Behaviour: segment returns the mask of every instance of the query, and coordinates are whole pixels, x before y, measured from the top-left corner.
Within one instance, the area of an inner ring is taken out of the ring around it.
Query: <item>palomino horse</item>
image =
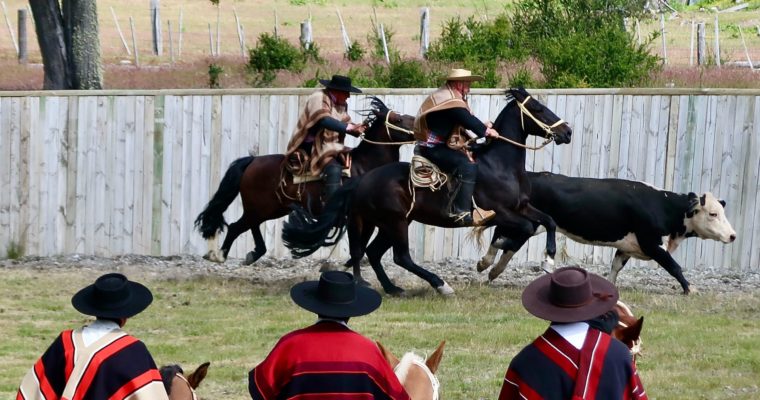
[[[619,300],[613,310],[617,312],[619,319],[617,326],[612,330],[612,336],[624,343],[630,349],[634,362],[641,351],[641,340],[640,336],[644,321],[644,317],[637,319],[632,312],[629,306]]]
[[[210,362],[205,362],[198,367],[194,372],[187,376],[185,376],[182,368],[178,365],[167,365],[160,368],[160,372],[164,386],[169,396],[169,400],[198,400],[194,390],[199,386],[201,381],[205,378]]]
[[[440,384],[435,374],[438,368],[443,355],[443,348],[446,341],[442,341],[433,353],[426,359],[412,352],[407,352],[400,360],[392,353],[388,350],[377,340],[377,344],[386,360],[388,361],[405,390],[412,400],[437,400],[439,397],[439,390]]]
[[[204,258],[218,262],[224,262],[235,239],[250,228],[255,244],[255,249],[247,254],[245,264],[250,265],[264,255],[267,250],[260,228],[263,222],[287,215],[291,204],[297,203],[305,207],[319,208],[321,204],[319,200],[323,190],[322,180],[294,185],[291,174],[283,174],[282,166],[285,156],[281,154],[242,157],[231,164],[220,183],[218,190],[197,218],[195,224],[204,238],[208,240],[209,252]],[[361,143],[351,151],[351,176],[359,176],[380,165],[399,161],[399,148],[404,142],[410,143],[414,117],[390,111],[381,100],[375,97],[371,101],[372,108],[364,123],[367,127]],[[223,213],[239,193],[241,197],[244,211],[239,220],[231,224],[221,248],[217,250],[216,236],[223,231],[226,224]]]
[[[425,280],[440,293],[446,295],[453,294],[453,289],[439,277],[414,263],[409,253],[408,226],[411,221],[442,227],[455,227],[455,221],[447,216],[447,206],[450,196],[447,190],[410,189],[409,163],[393,163],[378,168],[347,184],[332,197],[321,214],[316,219],[302,207],[296,207],[283,228],[283,241],[295,257],[311,254],[322,246],[332,245],[348,224],[351,261],[355,278],[360,277],[359,263],[365,252],[385,292],[391,294],[402,294],[404,290],[391,282],[383,269],[381,258],[392,246],[395,263]],[[496,216],[487,224],[500,226],[515,236],[534,231],[533,224],[538,222],[547,229],[546,254],[551,259],[556,252],[555,225],[552,219],[529,204],[530,188],[525,169],[526,153],[525,143],[528,135],[542,136],[559,144],[570,142],[572,132],[568,125],[523,89],[510,89],[507,93],[509,101],[492,126],[500,133],[500,140],[495,140],[475,152],[479,164],[477,182],[474,195],[475,203],[483,208],[496,211]],[[370,245],[366,246],[376,226],[380,231]]]

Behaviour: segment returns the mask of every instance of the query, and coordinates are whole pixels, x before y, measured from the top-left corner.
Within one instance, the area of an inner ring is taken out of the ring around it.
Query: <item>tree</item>
[[[96,0],[61,0],[30,0],[35,26],[44,66],[44,89],[102,89],[102,81]]]

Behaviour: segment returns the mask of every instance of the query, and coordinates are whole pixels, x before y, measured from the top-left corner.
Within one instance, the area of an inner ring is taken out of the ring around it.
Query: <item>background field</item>
[[[161,0],[161,14],[164,44],[164,56],[152,56],[149,0],[129,1],[103,0],[98,2],[102,54],[106,64],[105,79],[107,88],[206,87],[208,63],[214,62],[224,65],[226,74],[222,79],[224,87],[243,87],[248,85],[242,71],[245,58],[241,57],[233,9],[237,12],[243,26],[246,45],[252,47],[261,33],[274,31],[276,11],[279,34],[296,43],[300,32],[300,22],[312,16],[314,40],[330,64],[321,68],[320,75],[328,75],[336,70],[346,71],[350,66],[340,60],[343,49],[336,9],[340,10],[350,38],[366,45],[366,38],[372,32],[370,16],[376,14],[378,21],[394,33],[392,42],[406,57],[418,57],[420,8],[427,5],[431,11],[431,41],[439,36],[444,22],[455,16],[485,18],[500,13],[506,2],[491,0],[443,0],[437,1],[363,0],[351,1],[307,0],[256,0],[222,1],[220,17],[221,59],[210,60],[208,28],[216,35],[217,8],[206,0]],[[661,79],[655,80],[654,85],[698,86],[705,81],[708,86],[741,87],[752,80],[751,75],[726,72],[722,78],[711,78],[711,72],[692,73],[685,82],[670,75],[686,73],[679,68],[689,65],[691,20],[706,22],[708,50],[712,53],[714,12],[685,11],[676,15],[667,14],[666,39],[669,66]],[[760,63],[760,39],[757,28],[760,23],[760,10],[719,14],[721,30],[721,57],[723,61],[746,61],[737,26],[742,28],[752,59]],[[41,88],[42,78],[40,66],[18,67],[8,31],[3,22],[0,26],[0,64],[6,72],[0,76],[0,89]],[[141,69],[119,63],[131,61],[119,38],[110,9],[115,11],[128,44],[132,46],[129,17],[134,17]],[[167,20],[172,20],[175,53],[179,52],[179,18],[181,9],[183,17],[181,54],[172,68],[169,55]],[[312,78],[317,71],[310,69],[301,77],[278,77],[278,86],[299,86],[305,79]],[[659,29],[659,15],[641,22],[640,30],[642,38]],[[33,28],[30,24],[29,50],[31,63],[41,62]],[[28,4],[23,0],[5,0],[15,30],[17,9]],[[662,54],[662,42],[660,38],[652,43],[653,53]]]
[[[76,268],[62,266],[54,260],[18,265],[8,262],[0,266],[0,337],[0,398],[12,398],[21,378],[60,331],[84,324],[87,320],[70,306],[71,295],[106,270],[117,269],[151,287],[156,299],[148,310],[129,321],[125,328],[147,343],[158,363],[178,362],[190,369],[207,360],[213,361],[207,378],[198,392],[203,399],[247,399],[246,373],[264,357],[283,333],[311,324],[315,318],[292,303],[287,293],[292,282],[317,275],[313,267],[303,270],[299,278],[278,278],[265,283],[255,278],[231,278],[225,271],[244,269],[229,265],[216,267],[183,259],[155,265],[90,264],[83,260]],[[760,294],[757,290],[706,292],[686,297],[676,294],[676,290],[635,290],[626,285],[622,296],[638,315],[645,315],[644,352],[638,367],[650,399],[757,399],[760,394],[760,346],[758,312],[760,308]],[[376,313],[350,321],[354,329],[385,344],[398,355],[408,350],[429,354],[441,339],[448,340],[440,372],[443,399],[495,399],[507,365],[520,348],[545,329],[545,324],[523,311],[519,299],[522,287],[496,286],[451,280],[458,292],[455,298],[442,299],[418,281],[402,282],[416,294],[413,298],[398,299],[385,297],[383,305]],[[282,261],[255,267],[281,273]],[[522,269],[523,282],[541,272]],[[191,271],[206,270],[205,274],[189,278]],[[646,270],[658,276],[658,268]],[[447,279],[458,272],[451,270]]]

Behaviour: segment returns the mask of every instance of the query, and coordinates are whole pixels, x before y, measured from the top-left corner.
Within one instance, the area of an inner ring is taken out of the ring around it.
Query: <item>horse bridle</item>
[[[407,134],[413,137],[414,133],[412,130],[405,129],[390,122],[390,115],[395,112],[389,109],[385,117],[385,127],[387,136],[390,141],[392,139],[390,131],[390,128]],[[359,137],[362,140],[372,144],[381,145],[394,145],[413,144],[417,142],[414,140],[410,141],[396,142],[392,141],[388,142],[379,142],[371,140],[366,138],[365,134],[362,133]]]
[[[555,128],[567,122],[560,118],[560,119],[551,125],[547,124],[535,117],[525,105],[528,101],[532,99],[532,96],[528,95],[522,102],[517,101],[517,99],[514,99],[518,106],[521,112],[521,126],[524,132],[524,116],[526,115],[531,119],[542,129],[546,132],[545,138],[544,142],[537,146],[529,146],[512,140],[500,135],[497,139],[507,142],[516,146],[530,150],[539,150],[555,140],[556,134],[552,131]]]

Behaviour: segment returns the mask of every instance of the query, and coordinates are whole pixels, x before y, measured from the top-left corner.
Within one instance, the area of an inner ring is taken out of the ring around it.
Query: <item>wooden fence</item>
[[[27,254],[42,255],[78,253],[108,256],[131,253],[161,255],[205,253],[207,245],[193,228],[194,219],[213,194],[229,163],[253,150],[259,154],[282,153],[297,119],[298,110],[310,90],[254,90],[192,91],[0,92],[0,258],[11,243],[22,243]],[[760,238],[760,185],[757,174],[760,169],[760,91],[738,90],[533,90],[537,98],[574,126],[573,143],[529,153],[526,168],[536,171],[548,170],[573,176],[637,179],[675,192],[712,192],[727,201],[727,214],[739,236],[731,245],[688,239],[675,256],[685,268],[719,267],[740,270],[758,270],[760,247],[753,242]],[[432,228],[414,224],[410,233],[415,260],[431,262],[453,257],[476,260],[482,252],[464,238],[469,230]],[[394,110],[414,115],[428,90],[367,90],[380,97]],[[559,251],[567,259],[590,263],[609,263],[613,253],[611,249],[579,245],[560,238]],[[472,93],[470,102],[477,117],[494,119],[506,103],[501,91],[483,89]],[[284,257],[288,254],[280,242],[281,221],[267,223],[265,237],[272,256]],[[515,263],[541,260],[544,239],[542,234],[515,256]],[[242,235],[230,255],[239,258],[254,247],[250,235]],[[236,220],[243,210],[236,200],[225,215],[229,222]],[[367,103],[361,95],[350,98],[351,110],[365,108]],[[344,243],[331,256],[342,257],[348,252]],[[403,158],[410,158],[412,146],[403,146]],[[330,250],[323,250],[314,257],[328,257]]]

